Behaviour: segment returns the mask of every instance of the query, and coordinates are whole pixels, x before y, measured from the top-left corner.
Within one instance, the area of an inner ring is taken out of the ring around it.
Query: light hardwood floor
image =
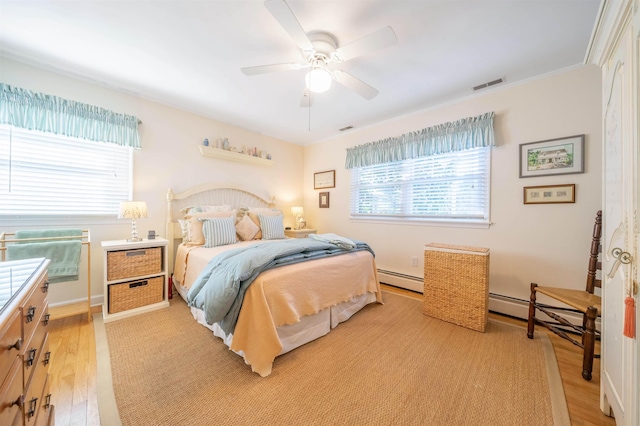
[[[55,422],[56,426],[79,425],[96,426],[100,425],[98,410],[96,383],[96,365],[95,336],[92,322],[87,322],[86,315],[78,315],[68,318],[53,320],[50,325],[50,346],[52,354],[50,371],[52,402],[55,406]],[[595,359],[593,377],[589,383],[581,378],[581,368],[582,360],[580,350],[568,342],[548,332],[552,341],[558,362],[571,419],[572,426],[615,425],[614,419],[604,416],[599,409],[599,401],[600,361]],[[383,285],[384,290],[397,292],[420,299],[420,294]],[[491,313],[490,317],[526,326],[524,321]],[[93,311],[100,312],[99,307]]]

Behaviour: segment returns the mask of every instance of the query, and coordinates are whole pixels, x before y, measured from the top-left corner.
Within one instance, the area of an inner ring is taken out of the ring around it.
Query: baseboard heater
[[[493,293],[489,293],[489,311],[527,320],[528,316],[529,301],[522,299],[512,297]],[[423,277],[419,277],[386,270],[378,269],[378,277],[381,283],[409,290],[423,294]],[[582,319],[581,315],[570,313],[563,314],[576,324],[582,324]],[[536,314],[541,316],[541,313]]]

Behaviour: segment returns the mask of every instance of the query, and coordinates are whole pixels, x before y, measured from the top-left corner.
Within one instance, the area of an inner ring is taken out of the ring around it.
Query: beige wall
[[[134,152],[133,199],[147,201],[150,218],[137,221],[139,233],[146,235],[148,229],[153,229],[163,237],[165,233],[166,207],[166,191],[171,187],[175,193],[206,182],[228,182],[248,187],[275,196],[277,205],[286,211],[302,202],[303,147],[251,132],[210,119],[97,85],[0,58],[1,66],[0,81],[11,85],[66,98],[137,116],[142,122],[140,129],[142,149]],[[124,239],[130,235],[130,222],[114,219],[53,222],[4,220],[0,224],[0,231],[63,225],[77,225],[92,230],[92,282],[94,303],[101,303],[103,274],[101,241]],[[206,136],[212,143],[217,138],[227,137],[231,144],[239,147],[245,144],[269,151],[274,161],[272,166],[264,167],[203,157],[199,154],[198,147]],[[54,284],[50,292],[50,304],[57,304],[72,301],[86,295],[86,281]],[[286,214],[285,221],[292,221]]]
[[[368,242],[375,251],[378,268],[419,277],[423,275],[423,248],[426,243],[435,242],[490,247],[490,292],[527,300],[531,281],[541,284],[584,288],[592,226],[596,211],[601,208],[601,153],[600,70],[594,66],[587,66],[470,97],[465,100],[352,131],[339,137],[305,148],[304,203],[308,224],[322,232],[333,232]],[[344,168],[347,148],[435,125],[485,113],[495,111],[495,130],[497,145],[492,151],[491,166],[491,226],[487,229],[421,225],[366,223],[349,218],[350,172]],[[523,178],[519,178],[519,144],[568,136],[586,134],[586,161],[584,174]],[[576,204],[523,205],[523,186],[576,183]],[[318,209],[318,190],[313,190],[313,172],[336,169],[336,188],[330,189],[330,209]],[[419,257],[419,267],[411,266],[411,256]]]

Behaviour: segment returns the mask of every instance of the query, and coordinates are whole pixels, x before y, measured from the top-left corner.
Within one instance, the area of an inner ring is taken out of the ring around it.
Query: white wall
[[[134,152],[133,200],[147,201],[150,218],[137,221],[139,235],[146,235],[148,229],[153,229],[162,236],[165,232],[167,188],[179,192],[206,182],[228,182],[254,189],[276,197],[276,204],[285,211],[285,222],[293,223],[289,216],[290,206],[302,203],[303,147],[251,132],[210,119],[73,78],[46,71],[0,57],[1,63],[0,81],[8,84],[137,116],[142,122],[140,129],[142,149]],[[124,239],[130,235],[130,222],[115,219],[115,214],[114,219],[83,221],[77,225],[91,230],[92,244],[92,292],[95,303],[101,303],[103,274],[101,241]],[[274,161],[272,166],[264,167],[203,157],[199,154],[198,147],[206,136],[212,143],[218,138],[227,137],[232,145],[239,147],[245,144],[270,152]],[[86,295],[86,275],[78,282],[52,284],[49,298],[52,305],[73,301]],[[58,226],[57,222],[28,222],[4,219],[0,225],[0,231]]]
[[[596,211],[601,208],[601,153],[600,70],[593,65],[477,95],[456,103],[424,111],[357,130],[305,148],[304,187],[304,206],[308,224],[322,232],[333,232],[368,242],[375,251],[378,268],[419,277],[423,275],[423,246],[431,242],[478,246],[490,248],[490,292],[502,295],[528,300],[530,282],[584,289],[591,234]],[[492,150],[491,185],[491,225],[487,230],[443,226],[366,223],[349,219],[349,198],[350,172],[344,168],[347,148],[435,125],[489,112],[496,111],[495,128],[497,146]],[[584,174],[519,178],[519,144],[568,136],[586,134],[586,161]],[[523,205],[523,186],[576,183],[576,202],[572,204]],[[336,188],[330,189],[330,209],[318,209],[318,190],[313,190],[313,172],[336,169]],[[411,256],[419,257],[419,267],[411,266]]]

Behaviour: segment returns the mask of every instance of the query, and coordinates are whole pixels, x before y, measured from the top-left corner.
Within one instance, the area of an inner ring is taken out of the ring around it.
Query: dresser
[[[0,262],[0,425],[53,425],[55,416],[49,389],[49,370],[50,354],[47,328],[49,321],[47,296],[48,292],[47,268],[49,260],[42,258]]]

